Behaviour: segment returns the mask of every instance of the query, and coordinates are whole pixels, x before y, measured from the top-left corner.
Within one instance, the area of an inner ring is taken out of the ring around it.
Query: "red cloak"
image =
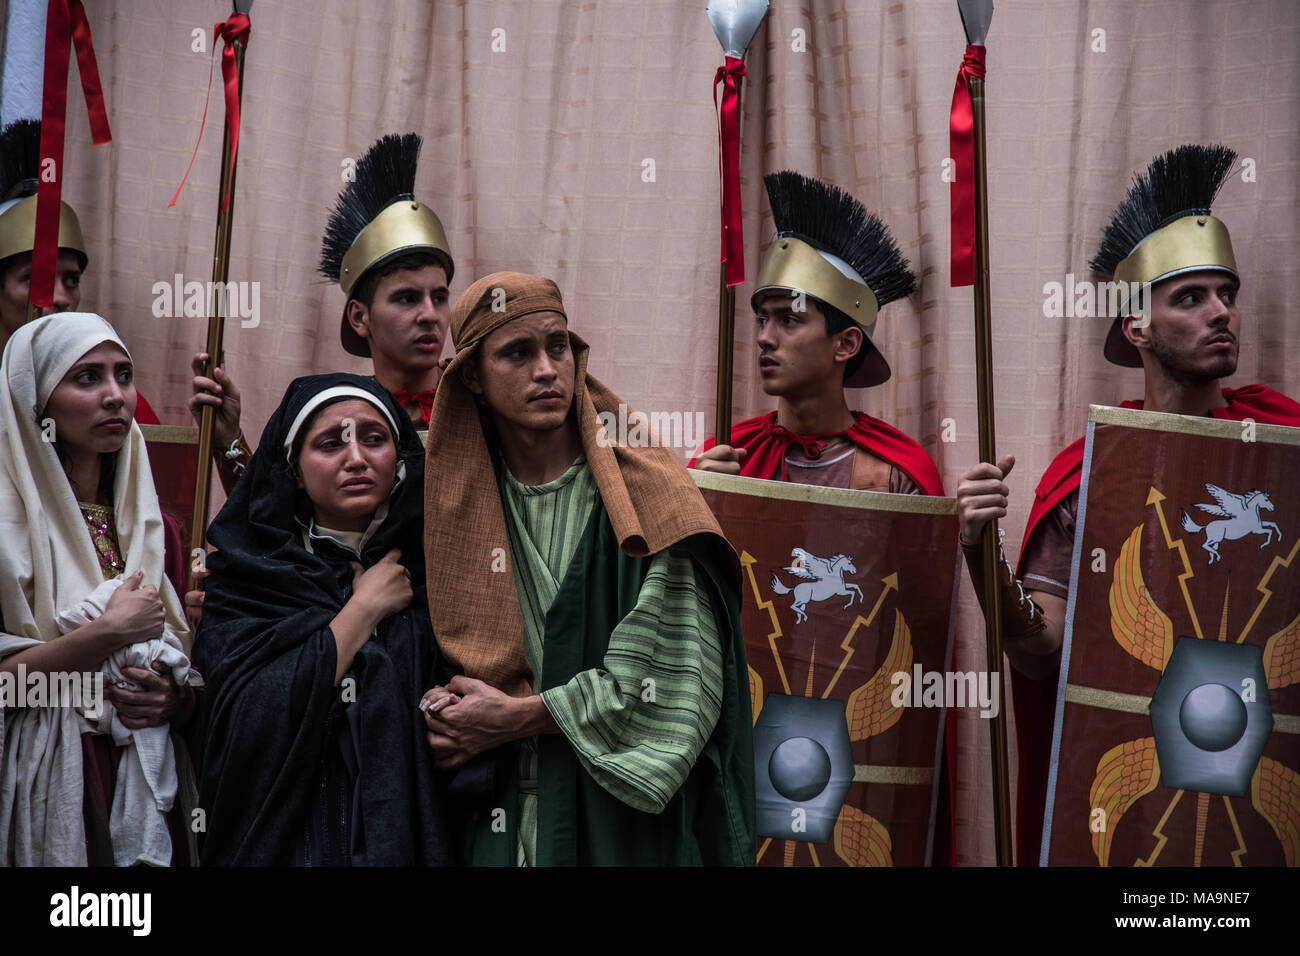
[[[137,391],[137,404],[134,419],[139,425],[161,425],[160,419],[142,394]]]
[[[906,434],[881,421],[855,411],[855,424],[844,432],[805,436],[797,435],[776,424],[776,410],[732,425],[731,446],[747,448],[748,455],[741,467],[741,476],[769,479],[787,480],[784,461],[788,445],[798,442],[812,458],[824,445],[824,439],[843,435],[858,446],[902,471],[929,496],[942,496],[944,492],[941,477],[936,466],[923,448]],[[715,438],[708,438],[699,450],[706,451],[716,444]],[[694,457],[687,467],[696,467]]]

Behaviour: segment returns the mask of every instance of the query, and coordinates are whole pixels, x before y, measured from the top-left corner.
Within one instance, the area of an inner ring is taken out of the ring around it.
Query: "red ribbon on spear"
[[[739,104],[741,83],[746,73],[744,59],[727,55],[724,66],[718,68],[714,82],[715,111],[719,113],[720,168],[721,182],[721,262],[726,264],[726,286],[733,286],[743,283],[745,279],[742,208],[740,182]],[[718,101],[718,86],[725,83],[720,109]]]
[[[75,49],[94,145],[102,145],[112,140],[90,29],[81,0],[50,0],[47,11],[40,152],[40,168],[29,301],[33,307],[52,307],[55,276],[57,267],[63,160],[70,42]],[[47,171],[52,160],[52,176]]]
[[[975,126],[970,94],[970,80],[975,77],[982,81],[985,75],[986,46],[980,44],[969,44],[957,75],[950,113],[950,151],[954,164],[955,178],[951,185],[951,287],[973,286],[976,276],[976,186],[975,163]]]
[[[206,122],[216,51],[216,42],[219,37],[223,42],[222,67],[227,124],[230,134],[230,155],[228,169],[222,169],[222,183],[226,181],[228,170],[234,170],[237,153],[240,124],[240,90],[235,48],[236,43],[246,48],[251,31],[250,19],[247,14],[235,12],[226,21],[213,25],[213,61],[210,67],[208,91],[205,95],[205,106],[194,154],[176,192],[169,203],[169,207],[175,205],[183,188],[197,156]],[[227,209],[230,199],[230,190],[222,190],[221,209]]]
[[[724,53],[724,65],[715,73],[714,88],[715,111],[719,114],[719,130],[721,194],[721,251],[719,297],[718,365],[715,435],[720,443],[728,441],[731,433],[731,405],[735,312],[735,286],[743,282],[745,277],[740,179],[740,147],[739,140],[741,83],[746,72],[744,58],[755,33],[768,9],[768,0],[710,0],[706,12]],[[718,85],[723,84],[722,102],[718,103]]]

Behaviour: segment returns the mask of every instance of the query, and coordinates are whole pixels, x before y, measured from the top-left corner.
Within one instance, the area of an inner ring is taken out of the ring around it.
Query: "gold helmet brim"
[[[0,260],[33,251],[35,243],[37,196],[26,196],[6,206],[0,214]],[[75,212],[66,202],[61,202],[58,238],[58,248],[71,250],[79,255],[83,271],[88,263],[88,255],[79,222]]]
[[[751,306],[757,308],[767,296],[804,294],[839,310],[863,329],[863,362],[844,382],[845,387],[870,387],[887,381],[891,374],[890,366],[871,338],[880,311],[876,297],[869,286],[848,277],[812,245],[792,236],[778,236],[769,248],[762,263],[751,299]]]

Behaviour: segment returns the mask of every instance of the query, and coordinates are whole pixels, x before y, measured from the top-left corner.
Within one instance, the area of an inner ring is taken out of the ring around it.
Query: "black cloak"
[[[444,679],[428,614],[422,544],[424,451],[408,415],[375,379],[340,373],[296,378],[270,418],[248,468],[210,528],[209,579],[193,660],[208,684],[200,799],[207,816],[200,857],[202,865],[449,865],[456,862],[445,785],[436,773],[419,702],[425,690]],[[357,654],[342,684],[334,687],[338,651],[329,624],[351,596],[354,554],[330,541],[313,541],[314,555],[303,546],[303,532],[312,504],[297,484],[282,447],[297,412],[322,389],[348,384],[374,394],[398,424],[397,451],[406,475],[390,497],[387,517],[364,545],[360,561],[367,569],[396,547],[410,573],[414,597],[409,608],[386,619]]]

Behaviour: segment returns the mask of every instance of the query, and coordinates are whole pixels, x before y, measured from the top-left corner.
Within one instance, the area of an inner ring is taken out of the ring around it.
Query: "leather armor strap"
[[[1005,532],[999,528],[997,573],[1003,638],[1009,642],[1016,642],[1043,630],[1047,626],[1042,611],[1029,596],[1020,580],[1016,579],[1005,556],[1002,541]],[[983,549],[978,542],[972,545],[962,540],[961,545],[969,575],[980,603],[984,605],[984,568]]]

